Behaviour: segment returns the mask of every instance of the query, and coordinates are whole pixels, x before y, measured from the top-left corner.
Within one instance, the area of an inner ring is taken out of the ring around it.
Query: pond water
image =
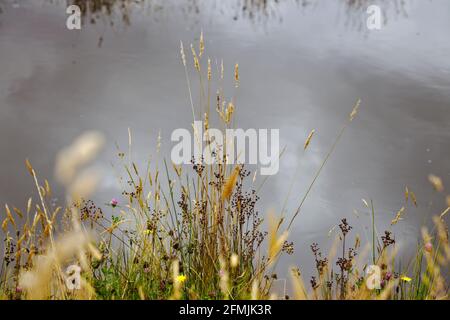
[[[239,62],[241,78],[236,111],[239,128],[280,128],[280,144],[287,148],[281,160],[279,173],[268,180],[261,192],[260,211],[265,213],[268,208],[281,209],[298,165],[299,169],[292,193],[287,203],[287,216],[292,214],[358,98],[362,100],[360,113],[345,133],[309,196],[293,226],[290,238],[295,244],[295,253],[283,259],[282,266],[297,264],[307,271],[313,267],[309,246],[314,240],[326,249],[332,241],[327,232],[346,216],[364,241],[370,234],[370,215],[360,199],[374,199],[378,230],[385,230],[403,204],[405,185],[417,194],[418,208],[408,208],[405,219],[392,228],[405,255],[417,244],[421,226],[444,209],[444,197],[434,193],[427,180],[428,174],[434,173],[450,184],[450,2],[446,0],[369,1],[382,7],[384,20],[381,30],[369,31],[365,25],[368,1],[266,1],[267,7],[245,5],[247,1],[159,1],[131,7],[127,14],[100,15],[91,23],[88,18],[81,31],[68,31],[65,26],[65,3],[54,1],[3,1],[0,5],[0,200],[23,208],[30,194],[35,196],[32,181],[25,170],[24,159],[30,159],[40,176],[52,178],[55,154],[83,131],[93,129],[104,132],[109,142],[99,162],[106,174],[96,198],[106,202],[120,191],[110,163],[116,156],[115,142],[126,147],[129,127],[133,133],[133,156],[143,159],[155,152],[158,133],[162,135],[162,153],[169,155],[171,131],[177,128],[189,128],[192,116],[179,51],[180,39],[187,44],[196,40],[202,29],[205,35],[207,55],[224,61],[230,85],[234,63]],[[307,152],[303,152],[303,143],[311,128],[317,131]]]

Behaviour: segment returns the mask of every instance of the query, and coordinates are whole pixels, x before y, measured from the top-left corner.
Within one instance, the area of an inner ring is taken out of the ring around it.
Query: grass
[[[40,180],[30,162],[25,162],[39,196],[36,202],[31,197],[24,210],[6,205],[2,226],[5,235],[4,252],[0,274],[0,297],[4,299],[264,299],[287,298],[275,294],[271,289],[276,278],[275,271],[281,254],[292,254],[294,244],[288,241],[289,232],[304,203],[346,129],[357,114],[360,104],[358,100],[296,210],[286,224],[286,218],[268,213],[266,224],[258,209],[258,191],[267,179],[262,179],[243,165],[229,165],[226,158],[211,165],[204,165],[200,159],[192,159],[191,166],[177,166],[160,157],[160,137],[157,143],[156,158],[141,168],[131,159],[132,134],[130,129],[128,151],[117,150],[123,190],[121,197],[101,206],[89,200],[101,178],[89,165],[105,143],[101,134],[94,132],[85,133],[58,154],[55,171],[56,177],[66,190],[67,202],[59,206],[52,203],[52,190],[48,182]],[[449,210],[434,218],[434,230],[423,229],[416,255],[405,268],[398,269],[395,241],[389,230],[380,238],[376,231],[376,216],[373,202],[364,201],[372,215],[372,240],[364,247],[358,238],[350,245],[351,227],[344,218],[339,225],[336,240],[326,257],[316,242],[310,246],[316,267],[316,275],[306,284],[298,268],[290,269],[292,289],[289,298],[306,299],[448,299],[448,266],[450,250],[444,217]],[[224,62],[214,64],[210,58],[206,58],[203,34],[198,47],[190,46],[193,66],[199,81],[199,103],[194,104],[186,54],[181,43],[181,61],[185,69],[193,120],[202,119],[206,130],[215,120],[223,130],[233,127],[236,99],[224,96]],[[366,273],[369,263],[380,267],[381,288],[371,289]],[[73,272],[66,272],[69,265],[77,265],[81,271],[80,289],[71,290],[67,283],[76,284]],[[430,181],[438,193],[444,191],[442,182],[437,176],[430,176]],[[234,90],[238,90],[240,82],[239,67],[237,63],[234,67]],[[407,189],[405,195],[405,206],[409,201],[416,205],[415,195]],[[312,140],[313,130],[304,143],[305,151]],[[402,209],[392,224],[402,220]]]

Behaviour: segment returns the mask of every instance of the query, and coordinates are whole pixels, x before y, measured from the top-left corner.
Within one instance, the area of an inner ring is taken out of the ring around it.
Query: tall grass
[[[132,133],[130,129],[128,151],[118,151],[123,187],[122,195],[104,205],[95,204],[90,198],[101,178],[96,171],[88,166],[102,148],[105,139],[97,132],[86,133],[60,152],[57,158],[55,173],[58,180],[66,189],[67,201],[59,207],[51,204],[52,190],[47,180],[40,181],[30,162],[25,162],[39,195],[37,203],[31,197],[24,210],[6,205],[2,226],[5,236],[1,274],[0,297],[7,299],[250,299],[288,298],[275,295],[271,289],[274,279],[273,273],[281,254],[291,254],[294,246],[287,238],[293,222],[348,125],[356,116],[360,102],[358,101],[323,162],[296,210],[285,225],[285,219],[270,213],[267,225],[257,209],[259,184],[257,174],[243,165],[231,165],[227,157],[206,166],[202,160],[193,158],[190,166],[177,166],[165,160],[159,161],[161,138],[157,143],[157,158],[140,167],[131,158]],[[443,219],[449,209],[434,219],[435,228],[430,231],[424,228],[416,256],[405,270],[397,270],[395,262],[396,252],[395,241],[389,231],[379,238],[375,231],[375,210],[371,202],[373,239],[365,248],[358,239],[350,245],[348,234],[353,231],[346,219],[342,219],[335,243],[326,257],[315,242],[311,247],[317,274],[306,285],[298,268],[291,268],[293,290],[288,296],[299,299],[443,299],[449,297],[446,281],[450,256],[447,228]],[[189,59],[181,42],[180,54],[185,73],[193,120],[202,119],[205,131],[215,120],[223,130],[233,126],[237,98],[224,96],[224,64],[206,57],[204,38],[202,34],[198,46],[191,45]],[[368,289],[366,270],[368,263],[379,266],[382,271],[380,289]],[[73,275],[66,268],[75,264],[81,268],[80,289],[72,290],[66,281]],[[199,102],[194,102],[189,72],[192,64],[199,82]],[[238,90],[240,84],[239,65],[234,64],[234,90]],[[443,192],[442,182],[434,176],[429,178],[437,191]],[[313,138],[313,130],[304,143],[305,151]],[[415,195],[408,191],[406,201],[415,201]],[[372,250],[371,259],[366,257]]]

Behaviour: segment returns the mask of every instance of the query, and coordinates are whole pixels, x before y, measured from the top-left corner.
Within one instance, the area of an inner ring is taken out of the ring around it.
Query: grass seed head
[[[234,71],[235,85],[236,88],[240,87],[239,86],[240,79],[239,76],[239,66],[237,62],[235,65]]]
[[[442,181],[440,177],[436,176],[437,175],[430,174],[428,177],[429,182],[431,183],[433,187],[436,191],[441,192],[444,190],[444,186]]]
[[[306,140],[305,141],[304,146],[304,150],[306,150],[310,143],[313,136],[315,132],[315,129],[313,129],[309,134]]]
[[[181,40],[180,43],[180,53],[182,62],[184,67],[186,67],[186,58],[184,50],[183,42]]]
[[[222,195],[222,200],[229,200],[232,194],[233,190],[235,186],[239,175],[240,169],[239,165],[238,167],[237,165],[233,170],[231,174],[227,180],[223,188]]]
[[[361,99],[358,99],[351,113],[350,112],[349,120],[352,121],[353,121],[353,120],[356,116],[359,110],[360,105],[361,101]]]
[[[200,35],[199,48],[199,57],[201,58],[204,52],[205,47],[204,43],[203,30]]]

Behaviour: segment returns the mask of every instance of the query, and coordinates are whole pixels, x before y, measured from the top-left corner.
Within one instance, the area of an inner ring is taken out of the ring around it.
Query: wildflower
[[[387,272],[385,275],[385,277],[384,277],[386,281],[389,281],[392,277],[392,273],[391,272]]]
[[[430,252],[432,251],[433,247],[432,243],[431,242],[427,242],[424,246],[425,251]]]
[[[413,280],[409,277],[407,276],[402,276],[400,279],[403,281],[408,282],[409,282]]]
[[[179,283],[182,283],[186,281],[187,277],[185,275],[181,274],[176,277],[176,281]]]
[[[237,254],[233,253],[230,259],[230,264],[232,268],[236,268],[238,266],[239,262],[239,258]]]
[[[110,204],[114,209],[118,204],[118,200],[116,198],[112,198],[111,202],[110,200]]]
[[[225,272],[222,268],[219,272],[219,276],[222,277],[225,275]]]
[[[144,273],[149,273],[150,272],[150,268],[149,267],[145,267],[144,269]]]
[[[152,233],[151,230],[147,229],[145,229],[144,231],[143,229],[143,234],[147,236],[151,234]]]

